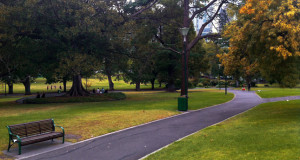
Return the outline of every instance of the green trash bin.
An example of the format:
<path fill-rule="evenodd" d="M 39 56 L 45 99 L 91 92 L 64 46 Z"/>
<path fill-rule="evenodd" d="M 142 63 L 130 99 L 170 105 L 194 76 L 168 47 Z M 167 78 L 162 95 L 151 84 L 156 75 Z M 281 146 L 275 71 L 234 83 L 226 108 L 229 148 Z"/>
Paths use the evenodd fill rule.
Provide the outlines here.
<path fill-rule="evenodd" d="M 178 110 L 181 111 L 187 111 L 188 109 L 188 98 L 187 98 L 184 96 L 180 97 L 178 97 Z"/>

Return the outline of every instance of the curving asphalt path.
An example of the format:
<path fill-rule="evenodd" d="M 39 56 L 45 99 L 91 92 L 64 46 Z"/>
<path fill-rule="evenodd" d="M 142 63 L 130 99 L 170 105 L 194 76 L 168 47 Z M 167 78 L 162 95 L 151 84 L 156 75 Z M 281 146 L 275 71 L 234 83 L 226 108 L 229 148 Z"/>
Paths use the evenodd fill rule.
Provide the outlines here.
<path fill-rule="evenodd" d="M 31 160 L 69 160 L 97 160 L 101 159 L 106 160 L 135 160 L 143 157 L 148 154 L 153 152 L 175 141 L 200 130 L 207 127 L 225 120 L 240 113 L 244 112 L 262 103 L 285 100 L 300 99 L 300 96 L 285 97 L 277 98 L 263 99 L 257 96 L 255 92 L 247 92 L 231 90 L 230 92 L 234 93 L 235 97 L 232 101 L 222 104 L 183 114 L 169 118 L 124 130 L 119 132 L 102 136 L 70 145 L 59 149 L 27 158 Z"/>

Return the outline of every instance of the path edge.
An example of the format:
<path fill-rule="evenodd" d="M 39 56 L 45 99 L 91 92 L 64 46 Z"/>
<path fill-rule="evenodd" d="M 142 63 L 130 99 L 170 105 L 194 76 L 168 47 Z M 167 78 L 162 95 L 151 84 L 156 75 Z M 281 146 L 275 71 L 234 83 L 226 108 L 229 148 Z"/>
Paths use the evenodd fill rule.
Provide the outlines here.
<path fill-rule="evenodd" d="M 163 149 L 164 149 L 168 147 L 174 143 L 182 140 L 197 133 L 198 132 L 209 127 L 214 126 L 218 124 L 228 120 L 235 117 L 248 111 L 253 109 L 259 105 L 261 105 L 259 104 L 249 109 L 237 114 L 227 118 L 228 119 L 225 119 L 221 121 L 208 126 L 204 128 L 192 133 L 177 140 L 169 144 L 168 144 L 161 148 L 156 150 L 151 153 L 150 153 L 139 159 L 140 160 L 142 160 L 146 158 L 151 155 L 156 153 Z M 262 104 L 264 103 L 260 103 Z"/>
<path fill-rule="evenodd" d="M 152 121 L 142 124 L 134 126 L 127 128 L 125 128 L 121 130 L 116 131 L 102 135 L 88 139 L 78 142 L 70 144 L 69 146 L 71 146 L 79 144 L 103 137 L 107 136 L 121 132 L 131 129 L 141 127 L 145 125 L 151 124 L 154 123 L 168 119 L 170 119 L 179 116 L 195 112 L 205 109 L 228 103 L 229 103 L 235 99 L 237 95 L 231 92 L 230 93 L 234 94 L 234 97 L 229 101 L 222 103 L 211 106 L 210 106 L 196 110 L 194 110 L 187 112 L 182 113 L 168 117 L 165 118 Z M 61 148 L 57 148 L 47 151 L 35 154 L 30 156 L 19 158 L 19 160 L 26 159 L 31 158 L 29 157 L 34 157 L 42 154 L 54 151 L 64 148 L 65 147 L 59 147 Z M 183 137 L 184 138 L 187 136 Z M 170 145 L 169 143 L 168 145 Z M 162 149 L 161 147 L 160 149 Z"/>

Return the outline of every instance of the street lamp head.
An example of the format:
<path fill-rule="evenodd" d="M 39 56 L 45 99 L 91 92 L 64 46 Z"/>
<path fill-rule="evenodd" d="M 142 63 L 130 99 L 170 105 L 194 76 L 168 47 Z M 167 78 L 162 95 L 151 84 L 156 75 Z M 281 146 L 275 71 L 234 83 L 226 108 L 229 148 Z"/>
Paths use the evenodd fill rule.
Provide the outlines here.
<path fill-rule="evenodd" d="M 179 29 L 180 32 L 183 36 L 187 36 L 189 29 L 190 28 L 184 27 Z"/>

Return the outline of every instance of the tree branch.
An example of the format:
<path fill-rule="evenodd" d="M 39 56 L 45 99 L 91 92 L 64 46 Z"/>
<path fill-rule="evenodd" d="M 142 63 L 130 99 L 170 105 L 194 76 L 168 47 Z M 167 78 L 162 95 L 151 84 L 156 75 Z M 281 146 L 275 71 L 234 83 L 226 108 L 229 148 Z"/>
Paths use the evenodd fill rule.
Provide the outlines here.
<path fill-rule="evenodd" d="M 146 10 L 147 10 L 152 7 L 152 6 L 158 2 L 158 0 L 154 0 L 154 2 L 148 6 L 144 8 L 143 8 L 130 16 L 130 18 L 133 18 L 140 14 Z"/>
<path fill-rule="evenodd" d="M 214 20 L 214 19 L 218 14 L 218 13 L 220 10 L 222 6 L 225 2 L 226 1 L 222 1 L 220 5 L 219 5 L 217 10 L 213 16 L 205 23 L 202 25 L 198 33 L 197 37 L 188 44 L 187 49 L 188 50 L 189 50 L 201 39 L 205 38 L 205 36 L 202 36 L 202 34 L 204 30 L 205 27 Z"/>
<path fill-rule="evenodd" d="M 155 38 L 165 47 L 163 48 L 174 52 L 179 54 L 183 54 L 182 53 L 171 47 L 168 47 L 161 38 L 156 35 L 155 34 Z"/>
<path fill-rule="evenodd" d="M 212 1 L 207 5 L 203 7 L 198 10 L 197 10 L 194 12 L 193 13 L 191 17 L 189 18 L 188 23 L 189 25 L 190 23 L 193 19 L 194 19 L 196 15 L 205 11 L 217 1 L 218 0 L 214 0 Z"/>

